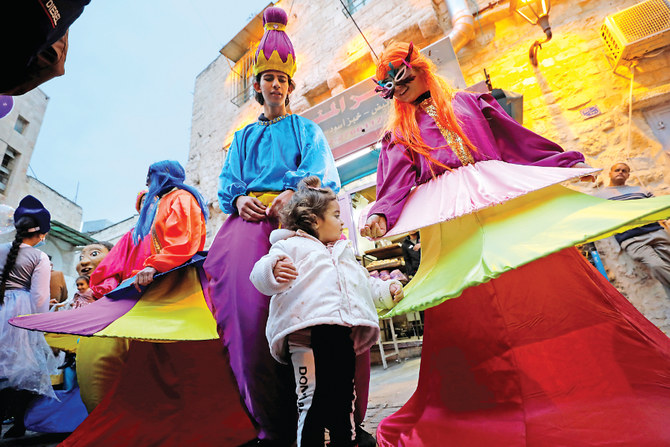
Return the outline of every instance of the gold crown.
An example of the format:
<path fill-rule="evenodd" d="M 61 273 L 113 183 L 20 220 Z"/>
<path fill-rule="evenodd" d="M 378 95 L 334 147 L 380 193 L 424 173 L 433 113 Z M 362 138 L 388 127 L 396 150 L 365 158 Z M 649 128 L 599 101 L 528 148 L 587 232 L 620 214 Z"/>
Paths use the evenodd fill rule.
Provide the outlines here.
<path fill-rule="evenodd" d="M 296 70 L 296 65 L 293 54 L 289 53 L 285 62 L 281 58 L 277 50 L 273 50 L 269 59 L 266 59 L 262 49 L 258 52 L 258 56 L 253 66 L 253 75 L 255 76 L 267 70 L 276 70 L 285 73 L 292 78 Z"/>

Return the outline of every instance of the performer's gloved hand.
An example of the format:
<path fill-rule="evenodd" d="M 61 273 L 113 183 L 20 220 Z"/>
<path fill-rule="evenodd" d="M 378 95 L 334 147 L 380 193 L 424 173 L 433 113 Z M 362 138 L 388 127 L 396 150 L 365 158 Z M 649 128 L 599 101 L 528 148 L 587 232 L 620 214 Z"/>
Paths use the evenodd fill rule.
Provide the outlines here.
<path fill-rule="evenodd" d="M 235 201 L 235 205 L 238 209 L 238 213 L 245 221 L 252 222 L 257 222 L 263 220 L 266 216 L 266 207 L 258 198 L 251 196 L 239 196 Z"/>
<path fill-rule="evenodd" d="M 367 220 L 364 227 L 360 231 L 361 236 L 366 237 L 370 237 L 375 238 L 383 236 L 387 231 L 387 222 L 385 216 L 377 214 L 372 214 Z"/>

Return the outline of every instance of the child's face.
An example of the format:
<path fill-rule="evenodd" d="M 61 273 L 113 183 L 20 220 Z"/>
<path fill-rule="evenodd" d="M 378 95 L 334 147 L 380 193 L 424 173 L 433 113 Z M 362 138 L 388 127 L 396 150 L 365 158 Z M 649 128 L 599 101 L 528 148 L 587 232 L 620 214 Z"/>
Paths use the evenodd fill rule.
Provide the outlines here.
<path fill-rule="evenodd" d="M 324 214 L 323 218 L 317 217 L 317 226 L 316 230 L 318 235 L 318 239 L 325 244 L 327 244 L 339 240 L 342 233 L 344 223 L 340 218 L 340 207 L 337 200 L 332 200 L 329 204 Z"/>
<path fill-rule="evenodd" d="M 76 282 L 76 286 L 78 291 L 81 292 L 85 292 L 89 287 L 88 283 L 86 281 L 82 279 L 78 279 Z"/>

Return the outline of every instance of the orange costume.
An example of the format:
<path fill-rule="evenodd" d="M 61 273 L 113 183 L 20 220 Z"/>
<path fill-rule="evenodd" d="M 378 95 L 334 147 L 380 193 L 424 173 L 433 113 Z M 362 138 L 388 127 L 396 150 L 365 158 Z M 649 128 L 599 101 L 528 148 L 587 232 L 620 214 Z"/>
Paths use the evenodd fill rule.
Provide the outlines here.
<path fill-rule="evenodd" d="M 228 361 L 218 340 L 156 343 L 132 340 L 119 375 L 102 401 L 76 431 L 61 444 L 62 446 L 149 445 L 172 446 L 194 445 L 203 446 L 236 445 L 254 437 L 254 431 L 239 401 L 239 395 L 230 374 L 221 373 L 229 370 Z M 151 252 L 142 265 L 153 267 L 160 272 L 165 272 L 183 264 L 204 247 L 206 234 L 205 220 L 198 203 L 190 193 L 181 189 L 174 189 L 161 197 L 150 234 L 142 241 L 150 240 Z M 160 279 L 167 280 L 186 268 L 182 269 Z M 152 324 L 151 318 L 147 318 L 145 324 Z M 99 341 L 108 338 L 93 337 Z"/>
<path fill-rule="evenodd" d="M 99 299 L 119 286 L 122 281 L 133 276 L 144 267 L 151 266 L 160 272 L 165 272 L 184 263 L 203 247 L 206 233 L 204 217 L 192 195 L 184 190 L 176 189 L 160 198 L 152 233 L 141 240 L 139 244 L 133 243 L 132 230 L 124 235 L 94 271 L 91 277 L 91 288 L 95 297 Z M 91 337 L 81 341 L 78 346 L 77 368 L 82 400 L 90 413 L 94 410 L 111 388 L 124 366 L 131 342 L 128 338 L 104 337 Z"/>

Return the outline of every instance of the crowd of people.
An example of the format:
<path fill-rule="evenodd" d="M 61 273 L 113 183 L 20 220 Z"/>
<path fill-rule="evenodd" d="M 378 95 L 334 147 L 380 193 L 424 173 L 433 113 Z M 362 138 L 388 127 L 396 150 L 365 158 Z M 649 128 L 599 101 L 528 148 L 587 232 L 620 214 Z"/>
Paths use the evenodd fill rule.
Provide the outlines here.
<path fill-rule="evenodd" d="M 255 93 L 263 111 L 257 121 L 236 132 L 219 177 L 218 205 L 228 216 L 205 254 L 207 204 L 198 190 L 186 184 L 184 168 L 175 161 L 159 161 L 148 167 L 146 190 L 137 196 L 138 222 L 113 247 L 100 242 L 82 248 L 75 293 L 70 299 L 39 246 L 50 229 L 50 214 L 34 196 L 24 197 L 15 213 L 16 240 L 0 246 L 0 415 L 15 418 L 5 437 L 22 437 L 31 401 L 55 398 L 50 379 L 59 366 L 52 347 L 74 352 L 82 405 L 88 414 L 61 446 L 154 445 L 321 447 L 327 439 L 331 447 L 454 445 L 557 446 L 605 445 L 613 439 L 621 445 L 652 446 L 670 443 L 666 419 L 670 405 L 670 341 L 578 254 L 573 245 L 624 230 L 621 247 L 651 267 L 655 277 L 665 282 L 668 258 L 654 243 L 658 229 L 647 216 L 666 213 L 670 203 L 661 198 L 630 206 L 642 191 L 623 189 L 630 170 L 624 163 L 612 167 L 610 202 L 559 186 L 569 179 L 589 179 L 594 173 L 579 152 L 569 151 L 521 126 L 504 112 L 492 96 L 452 90 L 429 60 L 408 43 L 392 43 L 382 54 L 376 71 L 376 90 L 393 104 L 383 140 L 377 176 L 377 198 L 360 233 L 370 239 L 408 233 L 402 245 L 411 282 L 406 288 L 396 279 L 372 277 L 360 264 L 344 234 L 338 199 L 340 182 L 331 150 L 318 125 L 287 110 L 296 69 L 295 50 L 284 30 L 288 19 L 284 10 L 272 6 L 264 11 L 264 34 L 254 58 Z M 375 438 L 361 427 L 367 410 L 371 351 L 380 334 L 378 315 L 425 310 L 423 347 L 418 387 L 407 404 L 379 424 Z M 655 255 L 642 247 L 654 246 Z"/>

